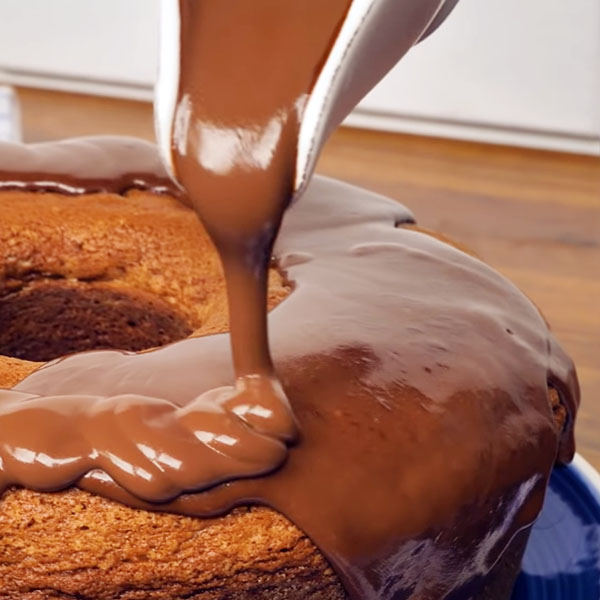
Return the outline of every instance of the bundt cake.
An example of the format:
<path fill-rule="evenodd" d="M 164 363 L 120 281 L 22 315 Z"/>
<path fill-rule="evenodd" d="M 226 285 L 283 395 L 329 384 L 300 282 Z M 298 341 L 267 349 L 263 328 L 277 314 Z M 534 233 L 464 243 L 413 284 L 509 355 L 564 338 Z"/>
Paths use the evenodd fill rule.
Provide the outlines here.
<path fill-rule="evenodd" d="M 0 598 L 14 600 L 243 599 L 507 599 L 518 571 L 530 527 L 540 510 L 551 468 L 571 458 L 578 393 L 574 369 L 531 302 L 504 278 L 476 258 L 414 225 L 412 215 L 396 202 L 332 180 L 316 177 L 302 200 L 288 212 L 274 254 L 269 290 L 271 344 L 276 365 L 300 426 L 301 438 L 267 474 L 234 481 L 218 481 L 202 493 L 186 487 L 184 479 L 207 445 L 227 453 L 231 438 L 181 428 L 177 419 L 201 392 L 232 382 L 224 284 L 216 254 L 194 213 L 163 173 L 153 147 L 142 142 L 106 138 L 0 148 L 0 354 L 0 481 L 5 491 L 0 504 Z"/>

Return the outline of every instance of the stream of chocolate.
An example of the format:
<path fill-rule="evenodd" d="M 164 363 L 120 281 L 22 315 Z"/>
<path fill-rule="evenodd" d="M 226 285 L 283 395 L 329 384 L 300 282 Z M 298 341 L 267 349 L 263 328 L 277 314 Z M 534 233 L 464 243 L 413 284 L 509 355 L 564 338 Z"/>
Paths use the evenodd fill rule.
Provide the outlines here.
<path fill-rule="evenodd" d="M 283 2 L 276 0 L 214 2 L 210 0 L 180 0 L 181 38 L 179 85 L 172 149 L 175 173 L 216 245 L 223 264 L 228 293 L 230 331 L 236 380 L 235 391 L 226 390 L 218 401 L 261 433 L 290 442 L 296 438 L 296 428 L 287 398 L 275 374 L 269 349 L 267 329 L 267 276 L 274 242 L 285 211 L 292 197 L 300 122 L 304 106 L 351 4 L 351 0 L 305 0 L 301 2 Z"/>
<path fill-rule="evenodd" d="M 209 404 L 197 407 L 197 394 L 230 384 L 232 377 L 229 335 L 214 335 L 182 341 L 149 353 L 134 354 L 112 351 L 84 353 L 50 363 L 0 396 L 0 486 L 20 485 L 39 490 L 58 490 L 74 485 L 136 507 L 209 517 L 239 505 L 264 504 L 287 516 L 310 536 L 335 567 L 352 599 L 386 600 L 455 594 L 481 586 L 516 532 L 531 525 L 541 506 L 545 485 L 555 459 L 568 461 L 573 451 L 573 426 L 579 393 L 573 365 L 554 339 L 535 306 L 508 281 L 480 261 L 423 233 L 396 226 L 413 220 L 410 213 L 398 203 L 335 181 L 316 177 L 301 201 L 287 212 L 273 255 L 295 289 L 268 317 L 276 366 L 302 432 L 302 442 L 289 449 L 286 464 L 267 476 L 234 481 L 200 492 L 210 470 L 214 482 L 222 478 L 216 466 L 248 472 L 280 462 L 286 451 L 275 439 L 256 435 Z M 547 396 L 547 380 L 559 390 L 569 413 L 568 429 L 557 433 Z M 53 180 L 61 183 L 63 170 Z"/>

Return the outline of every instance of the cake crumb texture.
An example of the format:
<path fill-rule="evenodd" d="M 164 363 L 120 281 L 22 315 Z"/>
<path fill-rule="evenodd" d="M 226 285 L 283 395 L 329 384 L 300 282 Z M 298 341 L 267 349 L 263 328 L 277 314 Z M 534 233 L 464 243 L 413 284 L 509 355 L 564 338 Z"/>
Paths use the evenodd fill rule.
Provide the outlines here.
<path fill-rule="evenodd" d="M 229 328 L 225 284 L 218 256 L 209 238 L 194 212 L 175 198 L 141 191 L 132 191 L 123 196 L 114 194 L 89 194 L 80 196 L 6 191 L 0 194 L 0 354 L 35 361 L 45 361 L 64 354 L 108 347 L 136 351 L 155 347 L 193 335 L 197 336 L 225 331 Z M 290 292 L 277 269 L 270 269 L 269 307 L 273 308 Z"/>
<path fill-rule="evenodd" d="M 238 509 L 219 519 L 200 519 L 133 509 L 73 488 L 65 492 L 50 494 L 19 490 L 8 490 L 0 503 L 0 599 L 38 600 L 75 598 L 89 600 L 178 599 L 267 598 L 291 600 L 306 598 L 325 600 L 345 598 L 337 578 L 318 551 L 299 530 L 274 511 L 261 507 Z"/>

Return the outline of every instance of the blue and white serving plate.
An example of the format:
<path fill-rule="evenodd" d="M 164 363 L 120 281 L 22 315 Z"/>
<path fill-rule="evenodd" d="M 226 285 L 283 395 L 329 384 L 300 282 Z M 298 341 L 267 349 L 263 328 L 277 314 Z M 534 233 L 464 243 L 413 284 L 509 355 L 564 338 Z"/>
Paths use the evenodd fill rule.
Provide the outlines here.
<path fill-rule="evenodd" d="M 600 475 L 578 454 L 570 467 L 555 470 L 552 475 L 543 510 L 533 530 L 523 563 L 523 570 L 518 580 L 512 600 L 600 600 Z"/>

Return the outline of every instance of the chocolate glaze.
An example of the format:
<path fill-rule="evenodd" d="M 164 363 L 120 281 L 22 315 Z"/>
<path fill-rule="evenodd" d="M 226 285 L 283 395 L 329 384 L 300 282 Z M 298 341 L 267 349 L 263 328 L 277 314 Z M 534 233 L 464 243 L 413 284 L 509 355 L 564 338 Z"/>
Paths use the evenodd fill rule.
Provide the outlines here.
<path fill-rule="evenodd" d="M 0 191 L 13 189 L 78 194 L 101 192 L 123 193 L 131 189 L 144 189 L 159 193 L 179 194 L 178 188 L 168 176 L 153 144 L 131 138 L 115 136 L 99 136 L 84 138 L 74 138 L 61 141 L 25 145 L 16 143 L 0 142 Z"/>
<path fill-rule="evenodd" d="M 147 502 L 184 491 L 210 447 L 209 437 L 177 437 L 191 429 L 176 419 L 201 393 L 232 382 L 229 335 L 190 339 L 143 355 L 106 351 L 81 354 L 51 363 L 2 396 L 0 427 L 3 487 L 16 484 L 36 489 L 61 489 L 72 484 L 138 507 L 196 515 L 214 515 L 237 505 L 257 503 L 274 507 L 306 531 L 334 565 L 353 598 L 409 598 L 430 593 L 441 598 L 485 577 L 515 533 L 535 520 L 556 454 L 567 461 L 573 450 L 572 426 L 579 397 L 572 363 L 561 350 L 536 308 L 509 282 L 480 261 L 426 235 L 395 226 L 413 219 L 407 210 L 395 202 L 331 180 L 316 177 L 303 200 L 289 210 L 273 253 L 295 289 L 269 316 L 270 341 L 276 366 L 303 434 L 281 468 L 272 475 L 227 483 L 201 493 L 184 493 L 167 503 Z M 556 432 L 547 398 L 547 380 L 559 388 L 570 415 L 568 431 Z M 217 412 L 215 438 L 232 423 Z M 95 469 L 77 481 L 76 469 Z M 205 469 L 196 487 L 208 484 Z"/>

